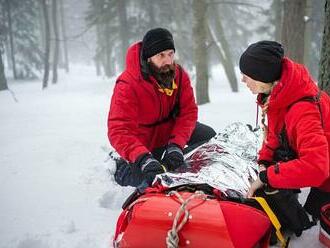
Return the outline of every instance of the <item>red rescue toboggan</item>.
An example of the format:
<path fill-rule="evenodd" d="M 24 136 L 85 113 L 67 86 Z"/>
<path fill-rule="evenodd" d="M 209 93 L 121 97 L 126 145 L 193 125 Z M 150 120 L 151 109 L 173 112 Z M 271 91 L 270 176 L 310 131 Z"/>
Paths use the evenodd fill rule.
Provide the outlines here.
<path fill-rule="evenodd" d="M 320 227 L 320 231 L 319 238 L 320 242 L 324 244 L 326 247 L 330 247 L 330 204 L 327 204 L 321 208 Z"/>
<path fill-rule="evenodd" d="M 160 185 L 152 188 L 147 188 L 142 194 L 137 191 L 130 197 L 123 206 L 123 210 L 118 219 L 113 243 L 113 247 L 165 247 L 169 248 L 180 247 L 198 248 L 203 247 L 241 248 L 262 247 L 268 247 L 270 234 L 272 225 L 270 220 L 264 212 L 253 207 L 243 204 L 227 200 L 219 190 L 213 189 L 212 194 L 199 190 L 187 190 L 188 187 L 184 190 L 176 188 L 171 190 Z"/>

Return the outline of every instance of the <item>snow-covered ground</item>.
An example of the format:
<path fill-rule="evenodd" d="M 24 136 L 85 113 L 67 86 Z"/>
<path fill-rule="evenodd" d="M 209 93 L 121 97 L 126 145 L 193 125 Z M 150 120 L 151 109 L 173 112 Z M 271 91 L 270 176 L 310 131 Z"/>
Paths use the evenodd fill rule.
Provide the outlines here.
<path fill-rule="evenodd" d="M 108 159 L 107 152 L 111 149 L 108 143 L 106 121 L 114 80 L 96 78 L 93 67 L 75 66 L 69 75 L 60 74 L 60 82 L 56 85 L 50 85 L 47 90 L 41 91 L 41 82 L 13 82 L 9 84 L 19 102 L 14 101 L 9 91 L 0 91 L 0 248 L 103 248 L 110 247 L 115 228 L 117 218 L 121 210 L 121 205 L 134 188 L 122 188 L 114 183 L 108 169 L 113 170 L 113 162 Z M 254 124 L 256 112 L 254 96 L 241 84 L 240 93 L 231 93 L 222 71 L 215 67 L 210 85 L 211 103 L 199 107 L 199 120 L 214 127 L 217 132 L 223 129 L 226 125 L 236 121 Z M 318 242 L 318 226 L 304 233 L 302 237 L 292 239 L 290 247 L 322 247 Z"/>

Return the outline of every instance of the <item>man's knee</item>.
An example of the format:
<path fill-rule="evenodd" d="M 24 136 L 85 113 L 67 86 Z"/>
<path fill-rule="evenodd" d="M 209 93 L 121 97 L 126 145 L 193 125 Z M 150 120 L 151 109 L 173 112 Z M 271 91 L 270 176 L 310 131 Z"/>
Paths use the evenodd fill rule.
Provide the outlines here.
<path fill-rule="evenodd" d="M 197 122 L 196 125 L 189 142 L 191 144 L 203 142 L 207 142 L 208 141 L 216 135 L 216 134 L 215 130 L 211 127 L 207 125 Z"/>
<path fill-rule="evenodd" d="M 205 139 L 208 140 L 209 140 L 215 136 L 216 134 L 215 130 L 211 127 L 206 125 L 202 124 L 204 126 L 203 129 L 204 127 Z"/>

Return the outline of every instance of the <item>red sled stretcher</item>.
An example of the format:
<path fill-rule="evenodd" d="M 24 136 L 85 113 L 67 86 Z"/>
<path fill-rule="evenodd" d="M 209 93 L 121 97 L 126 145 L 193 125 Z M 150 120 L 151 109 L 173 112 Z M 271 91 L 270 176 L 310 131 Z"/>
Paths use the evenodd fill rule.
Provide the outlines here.
<path fill-rule="evenodd" d="M 123 210 L 118 219 L 113 244 L 114 247 L 168 247 L 186 247 L 193 248 L 208 247 L 237 248 L 268 247 L 270 234 L 272 225 L 267 215 L 262 211 L 247 205 L 231 201 L 225 200 L 219 191 L 215 190 L 211 193 L 198 190 L 189 190 L 189 186 L 184 189 L 167 189 L 160 186 L 155 188 L 147 188 L 143 194 L 136 193 L 123 205 Z"/>
<path fill-rule="evenodd" d="M 330 247 L 330 204 L 327 204 L 321 208 L 320 227 L 319 239 L 321 243 L 325 245 L 326 247 Z"/>

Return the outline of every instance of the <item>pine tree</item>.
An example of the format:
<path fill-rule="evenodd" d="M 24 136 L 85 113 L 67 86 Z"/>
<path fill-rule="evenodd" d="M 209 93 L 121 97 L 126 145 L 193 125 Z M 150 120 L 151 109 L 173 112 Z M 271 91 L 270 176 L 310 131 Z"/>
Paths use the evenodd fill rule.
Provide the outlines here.
<path fill-rule="evenodd" d="M 8 35 L 12 35 L 12 45 L 13 47 L 11 56 L 14 58 L 15 64 L 14 64 L 17 78 L 35 78 L 37 77 L 42 65 L 41 59 L 42 55 L 38 41 L 39 32 L 38 19 L 38 0 L 26 0 L 22 1 L 18 0 L 1 0 L 1 4 L 9 3 L 10 9 L 10 16 L 7 15 L 7 18 L 5 24 L 8 29 Z M 12 27 L 9 30 L 9 20 Z M 8 56 L 11 51 L 5 51 Z"/>
<path fill-rule="evenodd" d="M 116 58 L 117 54 L 114 53 L 115 41 L 118 40 L 119 27 L 116 18 L 116 1 L 112 0 L 90 0 L 90 6 L 86 16 L 86 20 L 88 27 L 96 27 L 96 34 L 97 42 L 95 58 L 94 57 L 97 67 L 97 71 L 100 71 L 99 65 L 102 65 L 104 73 L 107 77 L 111 77 L 115 74 L 114 70 L 115 64 L 119 62 Z"/>

